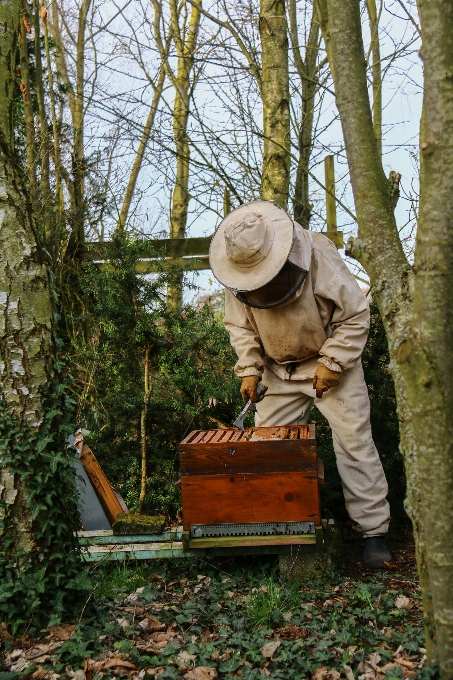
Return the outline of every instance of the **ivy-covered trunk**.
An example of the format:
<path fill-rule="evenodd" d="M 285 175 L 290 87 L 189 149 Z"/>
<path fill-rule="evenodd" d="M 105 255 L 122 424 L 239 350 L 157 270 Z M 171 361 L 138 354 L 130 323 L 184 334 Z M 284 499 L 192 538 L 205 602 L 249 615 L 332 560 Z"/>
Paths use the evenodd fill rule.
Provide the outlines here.
<path fill-rule="evenodd" d="M 284 0 L 261 0 L 260 7 L 259 27 L 262 55 L 262 68 L 261 91 L 263 106 L 263 123 L 264 145 L 262 180 L 260 194 L 262 199 L 273 201 L 286 210 L 288 200 L 290 176 L 290 125 L 289 100 L 288 33 Z"/>
<path fill-rule="evenodd" d="M 410 266 L 403 252 L 393 211 L 399 177 L 393 172 L 388 180 L 384 174 L 372 118 L 367 85 L 359 3 L 355 0 L 318 0 L 318 8 L 323 14 L 321 23 L 334 76 L 337 105 L 341 118 L 358 222 L 358 238 L 350 241 L 348 251 L 368 270 L 387 335 L 398 406 L 402 447 L 408 483 L 407 508 L 413 523 L 425 615 L 427 651 L 431 658 L 437 642 L 443 680 L 453 678 L 453 551 L 450 534 L 453 521 L 452 409 L 453 405 L 453 384 L 451 380 L 453 357 L 453 278 L 453 153 L 451 141 L 453 121 L 453 6 L 446 0 L 419 1 L 422 32 L 422 55 L 424 63 L 425 110 L 424 132 L 420 144 L 423 159 L 421 182 L 421 199 L 414 267 Z M 433 641 L 431 624 L 434 619 L 435 637 Z"/>
<path fill-rule="evenodd" d="M 0 4 L 0 23 L 2 34 L 0 45 L 0 225 L 0 575 L 0 620 L 5 617 L 14 624 L 20 619 L 27 626 L 34 617 L 38 626 L 42 617 L 34 613 L 65 599 L 65 587 L 76 573 L 70 559 L 78 554 L 72 532 L 77 526 L 77 516 L 74 498 L 73 474 L 66 457 L 62 426 L 64 417 L 60 389 L 54 384 L 51 396 L 44 396 L 53 377 L 54 346 L 52 336 L 51 301 L 47 271 L 40 257 L 33 228 L 30 204 L 23 190 L 24 181 L 15 156 L 13 138 L 13 101 L 15 54 L 19 26 L 20 0 L 10 0 Z M 60 594 L 57 587 L 61 582 L 62 586 Z"/>

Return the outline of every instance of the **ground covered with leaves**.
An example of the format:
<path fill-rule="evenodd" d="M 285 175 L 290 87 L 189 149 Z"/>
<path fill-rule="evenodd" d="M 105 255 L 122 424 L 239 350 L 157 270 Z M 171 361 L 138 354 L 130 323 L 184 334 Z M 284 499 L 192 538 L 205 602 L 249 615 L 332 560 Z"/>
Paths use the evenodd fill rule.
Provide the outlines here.
<path fill-rule="evenodd" d="M 96 566 L 93 573 L 94 588 L 78 620 L 42 629 L 40 638 L 14 637 L 3 627 L 0 680 L 9 680 L 19 675 L 34 680 L 57 679 L 94 680 L 103 677 L 116 677 L 203 680 L 226 677 L 331 680 L 382 680 L 386 678 L 430 678 L 436 676 L 435 668 L 427 666 L 424 647 L 422 610 L 412 546 L 407 540 L 393 541 L 395 564 L 390 570 L 373 573 L 363 571 L 360 562 L 360 541 L 352 540 L 343 547 L 345 558 L 343 573 L 304 583 L 287 583 L 279 581 L 278 558 L 230 558 L 211 562 L 179 560 Z"/>

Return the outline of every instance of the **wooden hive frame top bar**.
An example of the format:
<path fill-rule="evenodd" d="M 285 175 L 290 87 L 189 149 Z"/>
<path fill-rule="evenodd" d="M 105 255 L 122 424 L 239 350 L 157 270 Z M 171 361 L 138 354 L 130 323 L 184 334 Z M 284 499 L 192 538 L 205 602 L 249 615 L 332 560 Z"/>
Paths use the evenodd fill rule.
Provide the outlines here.
<path fill-rule="evenodd" d="M 271 440 L 280 440 L 315 439 L 314 424 L 309 425 L 281 426 L 269 427 L 247 428 L 243 431 L 239 429 L 196 430 L 191 432 L 181 443 L 181 445 L 194 444 L 224 444 L 228 442 L 249 442 Z"/>

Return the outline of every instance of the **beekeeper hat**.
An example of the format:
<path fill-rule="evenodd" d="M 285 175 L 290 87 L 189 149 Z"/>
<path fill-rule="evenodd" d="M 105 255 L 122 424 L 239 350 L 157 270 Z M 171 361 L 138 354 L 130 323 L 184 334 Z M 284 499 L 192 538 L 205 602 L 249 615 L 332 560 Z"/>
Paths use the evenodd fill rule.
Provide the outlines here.
<path fill-rule="evenodd" d="M 270 201 L 253 201 L 237 208 L 228 214 L 220 224 L 211 241 L 209 256 L 211 269 L 216 279 L 226 287 L 235 291 L 251 291 L 260 288 L 272 280 L 281 270 L 288 258 L 293 242 L 293 221 L 283 209 Z"/>

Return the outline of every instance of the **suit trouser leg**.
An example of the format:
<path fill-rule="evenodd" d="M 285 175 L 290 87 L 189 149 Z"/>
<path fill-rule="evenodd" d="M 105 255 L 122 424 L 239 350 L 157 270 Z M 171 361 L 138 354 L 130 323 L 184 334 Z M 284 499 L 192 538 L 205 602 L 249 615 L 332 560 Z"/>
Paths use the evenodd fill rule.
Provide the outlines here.
<path fill-rule="evenodd" d="M 332 427 L 333 442 L 338 468 L 342 482 L 346 506 L 355 529 L 367 536 L 383 534 L 387 533 L 390 516 L 389 506 L 386 498 L 388 488 L 381 462 L 372 438 L 370 422 L 370 407 L 367 389 L 360 360 L 349 370 L 344 372 L 339 386 L 330 390 L 320 399 L 316 399 L 311 380 L 282 380 L 266 368 L 262 381 L 268 385 L 269 389 L 263 401 L 258 404 L 255 421 L 257 426 L 305 424 L 308 420 L 311 405 L 313 401 Z"/>

